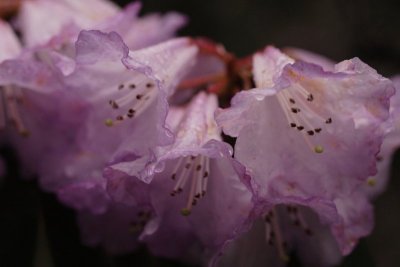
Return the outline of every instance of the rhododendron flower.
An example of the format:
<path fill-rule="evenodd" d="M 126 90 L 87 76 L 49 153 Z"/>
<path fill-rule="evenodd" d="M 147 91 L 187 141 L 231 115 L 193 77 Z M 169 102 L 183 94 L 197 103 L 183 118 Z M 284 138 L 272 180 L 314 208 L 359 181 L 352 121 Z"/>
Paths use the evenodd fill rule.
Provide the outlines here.
<path fill-rule="evenodd" d="M 117 14 L 120 9 L 111 2 L 102 0 L 88 0 L 84 1 L 74 0 L 36 0 L 34 1 L 23 1 L 17 19 L 17 23 L 22 33 L 24 44 L 29 47 L 43 44 L 62 31 L 64 27 L 73 25 L 83 29 L 89 29 L 108 18 Z M 49 21 L 48 14 L 52 14 L 51 21 Z"/>
<path fill-rule="evenodd" d="M 135 161 L 125 161 L 112 165 L 104 172 L 112 186 L 111 195 L 129 204 L 129 199 L 119 197 L 121 187 L 128 189 L 126 184 L 131 179 L 139 179 L 149 184 L 150 201 L 156 216 L 147 224 L 141 237 L 154 254 L 166 257 L 181 257 L 193 249 L 195 239 L 208 250 L 209 256 L 214 254 L 218 251 L 231 239 L 246 228 L 252 205 L 250 193 L 241 181 L 246 177 L 243 167 L 231 157 L 232 151 L 229 145 L 221 141 L 220 132 L 213 118 L 213 114 L 217 106 L 216 96 L 199 93 L 186 108 L 172 108 L 167 117 L 168 124 L 176 138 L 172 145 L 160 147 L 153 153 L 154 160 L 148 164 L 145 170 L 139 168 Z M 115 176 L 120 176 L 122 172 L 128 175 L 123 182 L 116 186 L 113 181 Z"/>
<path fill-rule="evenodd" d="M 219 112 L 217 120 L 227 134 L 237 137 L 235 149 L 235 157 L 248 168 L 252 179 L 250 183 L 254 193 L 259 202 L 264 204 L 267 210 L 274 204 L 303 205 L 315 210 L 324 224 L 329 224 L 343 254 L 348 254 L 357 242 L 358 238 L 367 235 L 372 227 L 372 209 L 360 188 L 367 178 L 376 172 L 376 156 L 379 151 L 383 136 L 382 125 L 388 117 L 389 99 L 393 92 L 392 82 L 384 78 L 358 59 L 348 60 L 335 65 L 334 71 L 325 71 L 316 65 L 294 60 L 274 48 L 270 47 L 255 55 L 253 61 L 253 72 L 256 89 L 240 92 L 233 99 L 231 108 Z"/>
<path fill-rule="evenodd" d="M 98 149 L 102 150 L 97 144 L 103 140 L 109 144 L 125 142 L 122 146 L 124 151 L 141 155 L 146 154 L 151 147 L 161 144 L 171 142 L 172 136 L 165 127 L 165 119 L 168 107 L 167 99 L 175 90 L 180 80 L 196 61 L 197 49 L 187 38 L 174 39 L 145 49 L 130 52 L 118 35 L 114 33 L 106 34 L 94 31 L 82 32 L 77 42 L 77 53 L 75 71 L 65 79 L 69 87 L 91 103 L 92 109 L 84 139 L 87 146 L 93 144 Z M 117 138 L 119 131 L 127 138 Z M 112 128 L 106 129 L 104 124 Z"/>
<path fill-rule="evenodd" d="M 179 14 L 172 12 L 163 16 L 156 14 L 148 15 L 142 18 L 138 18 L 138 13 L 141 7 L 140 3 L 134 3 L 121 10 L 111 2 L 100 0 L 79 1 L 75 0 L 59 0 L 55 1 L 43 0 L 35 1 L 24 1 L 18 16 L 17 24 L 21 30 L 23 39 L 26 46 L 30 47 L 40 45 L 46 45 L 63 52 L 67 54 L 71 54 L 72 46 L 82 29 L 91 30 L 100 30 L 106 32 L 114 31 L 121 35 L 127 45 L 131 49 L 138 49 L 164 41 L 173 36 L 178 28 L 182 27 L 186 22 L 186 18 Z M 50 23 L 48 23 L 46 14 L 56 14 Z"/>

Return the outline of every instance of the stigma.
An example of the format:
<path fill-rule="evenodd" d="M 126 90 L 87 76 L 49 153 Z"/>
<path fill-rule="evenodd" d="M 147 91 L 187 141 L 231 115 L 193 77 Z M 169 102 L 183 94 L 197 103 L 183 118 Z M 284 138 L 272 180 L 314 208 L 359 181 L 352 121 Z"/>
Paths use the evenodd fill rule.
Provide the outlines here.
<path fill-rule="evenodd" d="M 173 189 L 169 195 L 174 196 L 181 193 L 185 190 L 188 190 L 188 195 L 186 205 L 185 207 L 181 209 L 181 213 L 183 216 L 187 216 L 191 214 L 192 209 L 202 197 L 204 197 L 207 191 L 208 180 L 210 173 L 210 159 L 202 155 L 196 156 L 189 156 L 184 158 L 180 158 L 175 166 L 174 170 L 171 177 L 175 181 L 175 185 Z"/>

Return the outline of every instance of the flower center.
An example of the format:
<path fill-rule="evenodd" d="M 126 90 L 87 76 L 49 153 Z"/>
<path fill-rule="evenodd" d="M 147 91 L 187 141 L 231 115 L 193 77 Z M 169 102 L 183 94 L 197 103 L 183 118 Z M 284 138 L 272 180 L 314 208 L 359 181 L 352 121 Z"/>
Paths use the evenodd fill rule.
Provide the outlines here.
<path fill-rule="evenodd" d="M 299 85 L 293 85 L 290 90 L 284 89 L 277 93 L 277 99 L 289 123 L 290 128 L 299 132 L 300 132 L 310 149 L 316 153 L 321 153 L 325 150 L 322 145 L 315 144 L 312 138 L 317 135 L 323 133 L 323 129 L 326 124 L 332 124 L 332 117 L 323 117 L 315 104 L 316 99 L 313 94 L 309 92 L 303 87 Z"/>
<path fill-rule="evenodd" d="M 171 178 L 175 181 L 175 185 L 171 193 L 171 196 L 174 196 L 180 193 L 184 190 L 186 184 L 190 184 L 188 186 L 190 191 L 188 197 L 186 207 L 181 210 L 181 215 L 187 216 L 191 214 L 192 207 L 196 205 L 198 200 L 205 196 L 207 189 L 208 178 L 210 173 L 210 159 L 201 155 L 196 156 L 192 156 L 179 159 L 175 167 Z"/>
<path fill-rule="evenodd" d="M 118 85 L 116 98 L 110 99 L 108 103 L 113 110 L 118 110 L 118 113 L 115 117 L 115 119 L 107 119 L 104 123 L 108 126 L 112 126 L 114 123 L 114 121 L 122 121 L 126 119 L 131 119 L 140 115 L 153 101 L 156 97 L 158 91 L 153 81 L 144 76 L 140 79 L 135 79 L 134 81 L 127 83 L 122 83 Z"/>
<path fill-rule="evenodd" d="M 1 104 L 0 111 L 0 129 L 4 129 L 8 122 L 12 124 L 22 136 L 28 136 L 29 132 L 26 128 L 21 116 L 20 112 L 19 107 L 23 102 L 23 98 L 22 93 L 20 89 L 16 87 L 6 86 L 4 87 L 0 86 L 0 106 Z"/>

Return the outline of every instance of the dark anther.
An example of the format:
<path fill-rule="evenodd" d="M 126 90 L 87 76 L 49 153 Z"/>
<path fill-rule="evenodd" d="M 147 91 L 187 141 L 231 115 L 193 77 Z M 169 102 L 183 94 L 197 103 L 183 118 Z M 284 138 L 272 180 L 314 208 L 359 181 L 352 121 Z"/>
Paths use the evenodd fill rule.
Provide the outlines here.
<path fill-rule="evenodd" d="M 303 126 L 299 126 L 296 128 L 300 131 L 304 129 L 304 127 Z"/>
<path fill-rule="evenodd" d="M 200 171 L 201 169 L 201 165 L 197 165 L 196 170 L 196 171 Z"/>
<path fill-rule="evenodd" d="M 296 124 L 294 123 L 290 123 L 291 128 L 292 127 L 296 127 Z"/>
<path fill-rule="evenodd" d="M 143 95 L 139 94 L 137 96 L 136 94 L 136 99 L 139 100 L 141 99 Z"/>
<path fill-rule="evenodd" d="M 176 179 L 176 174 L 175 173 L 173 174 L 172 175 L 171 177 L 173 181 L 174 180 Z"/>
<path fill-rule="evenodd" d="M 313 130 L 309 130 L 308 132 L 307 130 L 308 135 L 312 136 L 313 134 L 314 136 L 314 131 Z"/>
<path fill-rule="evenodd" d="M 320 133 L 322 129 L 321 128 L 317 128 L 313 130 L 317 133 Z"/>
<path fill-rule="evenodd" d="M 120 115 L 116 117 L 117 120 L 122 121 L 123 120 L 123 116 Z"/>
<path fill-rule="evenodd" d="M 124 84 L 120 84 L 118 87 L 119 91 L 120 90 L 124 88 Z"/>
<path fill-rule="evenodd" d="M 185 166 L 186 169 L 189 169 L 191 165 L 190 163 L 187 163 Z"/>
<path fill-rule="evenodd" d="M 148 83 L 147 82 L 146 87 L 149 88 L 153 87 L 153 84 L 152 83 Z"/>
<path fill-rule="evenodd" d="M 325 122 L 328 124 L 332 123 L 332 119 L 330 118 L 328 118 Z"/>
<path fill-rule="evenodd" d="M 130 84 L 129 87 L 131 89 L 135 89 L 136 87 L 136 85 L 134 84 Z"/>
<path fill-rule="evenodd" d="M 209 173 L 207 172 L 205 172 L 203 176 L 203 178 L 204 178 L 208 177 Z"/>
<path fill-rule="evenodd" d="M 296 108 L 291 108 L 291 110 L 293 113 L 297 113 L 300 112 L 300 109 Z"/>
<path fill-rule="evenodd" d="M 313 95 L 311 94 L 309 94 L 307 98 L 307 101 L 313 101 L 314 99 Z"/>
<path fill-rule="evenodd" d="M 295 100 L 292 98 L 289 99 L 290 103 L 295 104 Z"/>
<path fill-rule="evenodd" d="M 118 109 L 119 108 L 118 104 L 113 100 L 110 100 L 109 103 L 113 109 Z"/>

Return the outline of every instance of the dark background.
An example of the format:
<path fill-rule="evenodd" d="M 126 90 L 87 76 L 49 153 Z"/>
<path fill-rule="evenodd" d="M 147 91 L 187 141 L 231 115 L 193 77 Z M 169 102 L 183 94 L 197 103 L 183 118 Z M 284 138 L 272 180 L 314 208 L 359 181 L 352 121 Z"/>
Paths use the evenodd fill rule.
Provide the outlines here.
<path fill-rule="evenodd" d="M 212 1 L 178 0 L 145 0 L 143 13 L 156 12 L 179 11 L 190 18 L 189 25 L 179 33 L 183 35 L 206 36 L 224 44 L 228 50 L 240 56 L 244 56 L 271 43 L 279 47 L 294 46 L 317 52 L 337 61 L 357 56 L 386 76 L 390 76 L 400 72 L 400 2 L 393 0 L 369 1 L 364 0 L 344 1 L 317 0 L 312 1 L 266 0 L 216 0 Z M 0 266 L 137 266 L 161 267 L 168 266 L 182 266 L 174 262 L 153 258 L 143 249 L 129 256 L 113 258 L 107 256 L 98 249 L 87 248 L 80 244 L 78 230 L 74 222 L 74 215 L 72 211 L 61 206 L 51 194 L 41 192 L 34 181 L 23 181 L 19 179 L 18 164 L 11 150 L 3 147 L 2 153 L 7 155 L 8 172 L 5 180 L 0 188 Z M 376 213 L 376 227 L 371 236 L 362 240 L 353 253 L 343 261 L 341 266 L 384 267 L 400 267 L 400 180 L 400 158 L 398 154 L 393 160 L 391 180 L 388 190 L 375 201 Z M 114 1 L 123 6 L 130 1 Z M 299 266 L 295 261 L 290 266 Z"/>

